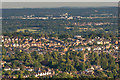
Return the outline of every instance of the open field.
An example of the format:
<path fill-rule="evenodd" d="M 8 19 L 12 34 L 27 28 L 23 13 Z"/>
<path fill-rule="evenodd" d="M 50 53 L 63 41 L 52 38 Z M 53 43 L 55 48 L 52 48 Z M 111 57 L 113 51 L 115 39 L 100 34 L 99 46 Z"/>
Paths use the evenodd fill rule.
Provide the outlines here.
<path fill-rule="evenodd" d="M 36 32 L 38 30 L 30 29 L 17 29 L 16 33 L 17 32 L 23 31 L 22 32 L 28 31 L 31 32 Z"/>

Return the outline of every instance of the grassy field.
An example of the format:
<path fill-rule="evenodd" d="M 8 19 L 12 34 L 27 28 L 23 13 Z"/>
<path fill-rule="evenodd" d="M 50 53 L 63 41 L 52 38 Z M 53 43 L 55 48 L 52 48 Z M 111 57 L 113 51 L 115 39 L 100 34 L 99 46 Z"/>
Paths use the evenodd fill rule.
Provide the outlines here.
<path fill-rule="evenodd" d="M 25 32 L 25 30 L 28 30 L 30 32 L 36 32 L 38 30 L 30 29 L 17 29 L 16 33 L 17 32 L 21 32 L 19 31 Z"/>

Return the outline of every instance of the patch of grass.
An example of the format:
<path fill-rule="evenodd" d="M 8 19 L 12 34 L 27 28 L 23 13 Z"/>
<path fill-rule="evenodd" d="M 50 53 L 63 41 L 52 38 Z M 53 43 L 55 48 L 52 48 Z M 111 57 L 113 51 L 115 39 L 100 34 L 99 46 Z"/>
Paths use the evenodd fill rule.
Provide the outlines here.
<path fill-rule="evenodd" d="M 25 32 L 25 30 L 28 30 L 30 32 L 34 32 L 38 30 L 30 29 L 17 29 L 16 33 L 17 32 L 21 32 L 19 31 Z"/>

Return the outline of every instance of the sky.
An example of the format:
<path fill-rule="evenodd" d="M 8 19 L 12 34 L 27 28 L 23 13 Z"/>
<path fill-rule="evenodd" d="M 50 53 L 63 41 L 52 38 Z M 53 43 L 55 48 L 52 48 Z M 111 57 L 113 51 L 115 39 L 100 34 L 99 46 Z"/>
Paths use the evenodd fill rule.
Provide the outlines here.
<path fill-rule="evenodd" d="M 0 0 L 3 2 L 119 2 L 119 0 Z"/>
<path fill-rule="evenodd" d="M 101 7 L 114 6 L 118 6 L 118 3 L 116 2 L 3 2 L 2 4 L 2 8 L 49 8 L 64 7 Z"/>

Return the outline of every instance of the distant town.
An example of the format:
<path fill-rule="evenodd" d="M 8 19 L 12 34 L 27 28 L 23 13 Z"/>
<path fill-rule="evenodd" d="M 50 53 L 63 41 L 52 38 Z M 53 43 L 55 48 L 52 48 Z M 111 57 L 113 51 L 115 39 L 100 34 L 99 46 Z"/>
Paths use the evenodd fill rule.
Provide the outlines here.
<path fill-rule="evenodd" d="M 64 13 L 64 14 L 56 16 L 52 15 L 38 16 L 33 15 L 35 14 L 31 15 L 17 16 L 3 17 L 3 19 L 35 19 L 48 20 L 50 19 L 55 20 L 65 20 L 63 19 L 71 20 L 78 19 L 76 20 L 87 19 L 97 19 L 102 18 L 100 19 L 104 18 L 102 19 L 107 18 L 116 18 L 118 17 L 111 14 L 91 14 L 91 15 L 87 17 L 79 16 L 73 16 L 68 13 Z"/>

